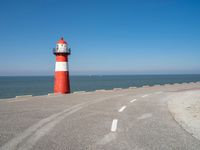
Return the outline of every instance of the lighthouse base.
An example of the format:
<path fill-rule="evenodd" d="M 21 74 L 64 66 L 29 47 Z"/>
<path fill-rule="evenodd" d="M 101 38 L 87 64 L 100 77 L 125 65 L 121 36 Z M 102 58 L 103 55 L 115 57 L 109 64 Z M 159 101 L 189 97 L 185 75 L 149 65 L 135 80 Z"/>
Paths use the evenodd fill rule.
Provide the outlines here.
<path fill-rule="evenodd" d="M 55 71 L 55 78 L 54 89 L 54 93 L 66 94 L 70 93 L 70 85 L 69 76 L 69 72 L 64 72 L 60 71 L 62 72 L 57 71 L 56 73 Z"/>

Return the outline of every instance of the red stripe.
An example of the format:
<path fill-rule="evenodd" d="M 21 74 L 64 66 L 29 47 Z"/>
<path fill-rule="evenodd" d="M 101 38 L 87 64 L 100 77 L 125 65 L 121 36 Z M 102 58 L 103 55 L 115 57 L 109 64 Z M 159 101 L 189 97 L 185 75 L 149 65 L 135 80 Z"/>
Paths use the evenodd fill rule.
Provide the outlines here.
<path fill-rule="evenodd" d="M 70 85 L 69 76 L 69 72 L 67 71 L 57 71 L 55 72 L 55 76 L 54 91 L 56 93 L 60 93 L 64 94 L 66 93 L 70 93 Z"/>
<path fill-rule="evenodd" d="M 56 56 L 56 61 L 59 62 L 68 62 L 68 55 L 64 54 L 59 54 L 57 55 Z"/>

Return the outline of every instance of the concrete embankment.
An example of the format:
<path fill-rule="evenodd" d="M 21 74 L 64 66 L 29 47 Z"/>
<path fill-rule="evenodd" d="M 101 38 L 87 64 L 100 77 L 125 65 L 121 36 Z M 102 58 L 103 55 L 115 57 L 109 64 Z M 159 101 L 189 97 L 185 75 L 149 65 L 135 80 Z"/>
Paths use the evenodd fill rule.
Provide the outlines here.
<path fill-rule="evenodd" d="M 168 99 L 169 99 L 168 104 L 169 109 L 171 113 L 175 119 L 184 129 L 190 133 L 195 137 L 200 140 L 200 92 L 199 90 L 195 91 L 195 90 L 193 91 L 187 91 L 175 93 L 169 96 Z"/>

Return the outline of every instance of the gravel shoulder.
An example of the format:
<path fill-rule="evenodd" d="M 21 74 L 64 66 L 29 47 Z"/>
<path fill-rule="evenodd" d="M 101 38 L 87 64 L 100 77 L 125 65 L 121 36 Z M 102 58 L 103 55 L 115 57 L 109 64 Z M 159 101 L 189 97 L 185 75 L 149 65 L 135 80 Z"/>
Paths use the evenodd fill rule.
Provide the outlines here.
<path fill-rule="evenodd" d="M 200 140 L 200 91 L 198 90 L 193 90 L 195 91 L 191 91 L 174 93 L 168 97 L 168 106 L 169 110 L 176 121 L 187 131 L 195 137 Z"/>

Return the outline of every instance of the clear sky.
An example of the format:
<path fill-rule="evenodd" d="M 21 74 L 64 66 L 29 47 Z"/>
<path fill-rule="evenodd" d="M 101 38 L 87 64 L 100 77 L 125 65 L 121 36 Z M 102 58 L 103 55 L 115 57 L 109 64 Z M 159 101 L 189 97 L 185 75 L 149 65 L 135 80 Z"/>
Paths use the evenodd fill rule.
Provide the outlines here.
<path fill-rule="evenodd" d="M 200 0 L 0 0 L 0 75 L 52 75 L 54 71 L 55 58 L 52 51 L 58 39 L 62 36 L 66 39 L 72 49 L 72 54 L 69 59 L 70 73 L 73 74 L 177 74 L 200 73 Z"/>

